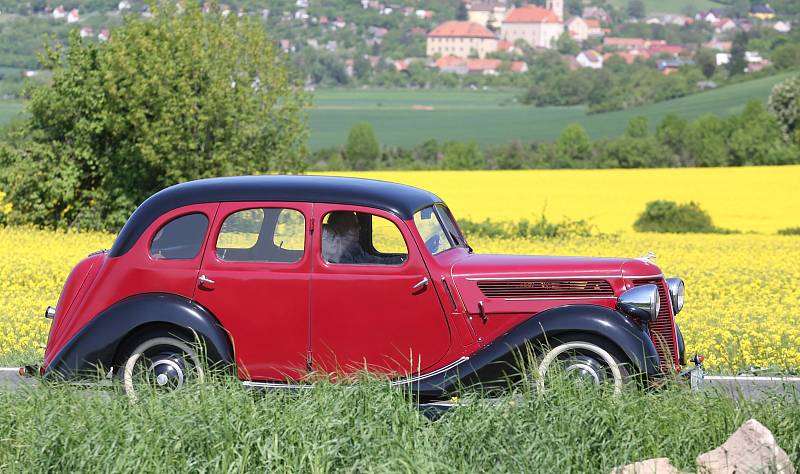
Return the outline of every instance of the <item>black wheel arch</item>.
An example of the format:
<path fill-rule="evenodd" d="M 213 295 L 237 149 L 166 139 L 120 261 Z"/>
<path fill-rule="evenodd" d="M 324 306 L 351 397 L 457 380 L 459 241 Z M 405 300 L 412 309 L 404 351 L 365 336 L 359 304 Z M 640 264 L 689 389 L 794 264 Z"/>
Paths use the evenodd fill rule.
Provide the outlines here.
<path fill-rule="evenodd" d="M 631 373 L 647 379 L 660 373 L 660 360 L 656 349 L 645 328 L 611 308 L 594 305 L 566 305 L 544 311 L 529 318 L 472 355 L 465 361 L 448 370 L 427 378 L 423 377 L 413 388 L 421 398 L 440 398 L 457 392 L 459 388 L 473 386 L 489 387 L 507 385 L 508 381 L 519 377 L 522 363 L 527 363 L 527 355 L 538 352 L 544 346 L 551 345 L 550 339 L 557 339 L 559 335 L 576 334 L 586 334 L 609 343 L 616 354 L 623 354 L 631 369 Z"/>
<path fill-rule="evenodd" d="M 183 296 L 166 293 L 148 293 L 129 297 L 113 305 L 96 316 L 71 338 L 49 363 L 44 377 L 76 378 L 96 375 L 118 365 L 133 342 L 149 336 L 172 335 L 186 340 L 191 343 L 199 342 L 210 366 L 230 366 L 234 364 L 233 346 L 228 334 L 218 320 L 207 310 L 192 300 Z"/>

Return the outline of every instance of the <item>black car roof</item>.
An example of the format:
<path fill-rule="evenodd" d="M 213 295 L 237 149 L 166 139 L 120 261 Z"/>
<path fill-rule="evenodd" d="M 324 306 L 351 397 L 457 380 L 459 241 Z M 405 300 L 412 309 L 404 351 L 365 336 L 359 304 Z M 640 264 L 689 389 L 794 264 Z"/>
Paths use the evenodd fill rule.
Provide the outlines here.
<path fill-rule="evenodd" d="M 419 209 L 441 201 L 439 197 L 425 190 L 401 184 L 369 179 L 342 177 L 287 175 L 268 175 L 215 178 L 192 181 L 172 186 L 156 193 L 146 200 L 135 210 L 118 235 L 109 253 L 113 257 L 120 256 L 128 251 L 152 222 L 165 213 L 187 205 L 214 202 L 259 201 L 311 202 L 355 205 L 376 208 L 391 212 L 403 219 L 409 219 Z"/>

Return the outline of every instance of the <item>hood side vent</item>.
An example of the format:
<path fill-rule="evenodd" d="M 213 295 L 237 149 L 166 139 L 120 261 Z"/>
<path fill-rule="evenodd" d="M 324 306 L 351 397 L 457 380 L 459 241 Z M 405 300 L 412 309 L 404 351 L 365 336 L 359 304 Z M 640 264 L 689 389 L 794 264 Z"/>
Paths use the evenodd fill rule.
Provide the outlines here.
<path fill-rule="evenodd" d="M 595 297 L 606 298 L 615 298 L 615 293 L 607 280 L 552 280 L 548 279 L 538 280 L 510 280 L 483 280 L 476 283 L 486 298 L 524 299 L 577 298 Z"/>

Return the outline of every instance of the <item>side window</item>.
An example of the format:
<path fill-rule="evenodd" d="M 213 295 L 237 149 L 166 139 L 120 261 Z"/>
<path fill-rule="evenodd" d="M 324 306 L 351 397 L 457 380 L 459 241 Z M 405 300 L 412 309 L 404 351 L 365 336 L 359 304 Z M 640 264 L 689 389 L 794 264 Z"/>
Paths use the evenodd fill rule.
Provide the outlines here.
<path fill-rule="evenodd" d="M 301 260 L 304 252 L 305 238 L 305 219 L 302 213 L 294 209 L 278 208 L 256 208 L 238 211 L 228 216 L 223 223 L 216 241 L 216 253 L 219 260 L 234 262 L 294 263 Z"/>
<path fill-rule="evenodd" d="M 178 217 L 164 224 L 156 233 L 150 245 L 150 254 L 154 259 L 173 260 L 191 260 L 197 256 L 201 248 L 208 225 L 208 218 L 199 212 Z"/>
<path fill-rule="evenodd" d="M 366 213 L 360 213 L 345 211 L 336 211 L 328 214 L 323 218 L 322 249 L 323 258 L 326 262 L 336 264 L 377 265 L 400 265 L 408 259 L 408 249 L 402 234 L 395 224 L 382 217 Z"/>

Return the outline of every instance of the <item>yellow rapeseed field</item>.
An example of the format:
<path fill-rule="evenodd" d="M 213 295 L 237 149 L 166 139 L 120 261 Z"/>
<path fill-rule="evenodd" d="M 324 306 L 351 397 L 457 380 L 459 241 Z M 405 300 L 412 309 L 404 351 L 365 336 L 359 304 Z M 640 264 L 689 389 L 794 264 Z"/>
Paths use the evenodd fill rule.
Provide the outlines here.
<path fill-rule="evenodd" d="M 595 216 L 601 230 L 627 229 L 644 202 L 652 198 L 699 201 L 722 226 L 761 232 L 729 235 L 667 234 L 639 234 L 627 230 L 615 236 L 556 240 L 512 240 L 473 238 L 470 242 L 479 253 L 495 253 L 637 257 L 651 250 L 667 276 L 683 276 L 687 285 L 687 304 L 677 318 L 686 335 L 688 351 L 705 353 L 710 369 L 729 371 L 748 366 L 800 368 L 800 251 L 800 237 L 774 235 L 775 229 L 800 225 L 800 191 L 789 188 L 800 183 L 800 167 L 750 168 L 740 175 L 738 170 L 678 170 L 596 171 L 447 172 L 437 173 L 368 173 L 369 177 L 412 183 L 433 190 L 450 202 L 457 216 L 511 220 L 538 215 L 547 197 L 548 216 L 576 218 Z M 0 228 L 0 280 L 4 284 L 0 299 L 0 361 L 15 363 L 33 361 L 42 354 L 39 346 L 45 342 L 49 324 L 41 315 L 47 305 L 54 304 L 70 268 L 91 251 L 109 247 L 114 237 L 104 233 L 63 233 L 20 228 Z M 589 185 L 592 172 L 597 178 L 597 184 Z M 668 194 L 671 182 L 676 193 Z"/>
<path fill-rule="evenodd" d="M 445 200 L 458 218 L 505 220 L 536 219 L 546 207 L 547 217 L 556 220 L 566 217 L 573 219 L 588 219 L 602 232 L 628 231 L 648 200 L 665 199 L 679 202 L 696 201 L 713 217 L 716 226 L 748 232 L 773 233 L 782 228 L 800 226 L 800 166 L 774 167 L 574 170 L 449 171 L 394 171 L 345 174 L 408 184 L 432 191 Z"/>

